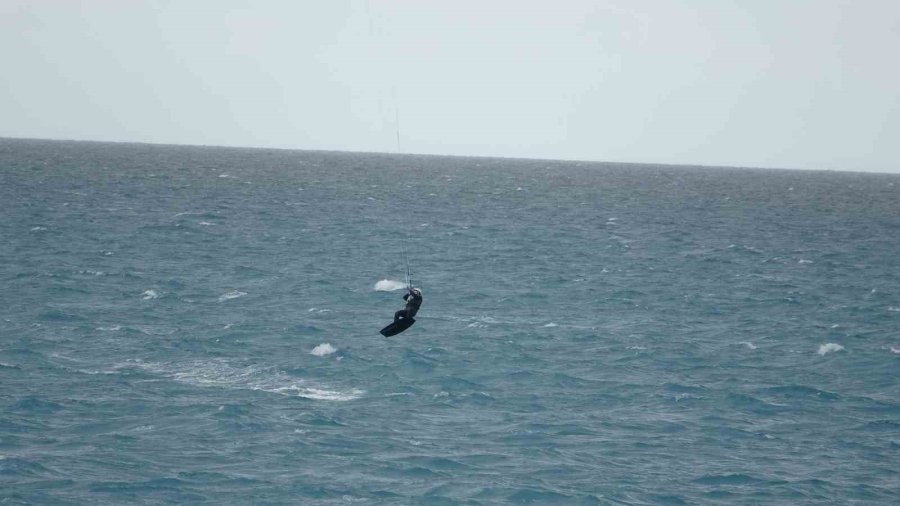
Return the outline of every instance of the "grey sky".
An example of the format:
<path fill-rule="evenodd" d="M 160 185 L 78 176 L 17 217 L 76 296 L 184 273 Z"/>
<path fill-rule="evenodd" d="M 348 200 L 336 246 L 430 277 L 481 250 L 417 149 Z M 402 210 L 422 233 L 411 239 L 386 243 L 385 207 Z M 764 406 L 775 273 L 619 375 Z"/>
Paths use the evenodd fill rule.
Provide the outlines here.
<path fill-rule="evenodd" d="M 417 1 L 413 0 L 227 1 L 1 0 L 0 5 L 0 136 L 396 152 L 396 105 L 403 152 L 690 164 L 886 171 L 900 173 L 900 0 L 699 0 Z"/>

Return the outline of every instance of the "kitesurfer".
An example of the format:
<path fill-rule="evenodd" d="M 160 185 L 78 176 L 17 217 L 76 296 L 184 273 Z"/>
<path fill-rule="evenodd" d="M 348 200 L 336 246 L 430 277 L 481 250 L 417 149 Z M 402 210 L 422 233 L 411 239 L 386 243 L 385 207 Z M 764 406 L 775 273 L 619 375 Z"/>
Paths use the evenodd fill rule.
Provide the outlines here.
<path fill-rule="evenodd" d="M 403 298 L 406 302 L 406 307 L 403 309 L 396 312 L 394 316 L 394 323 L 398 323 L 401 318 L 413 318 L 418 311 L 422 303 L 423 299 L 421 290 L 418 288 L 409 288 L 408 293 L 405 294 Z"/>

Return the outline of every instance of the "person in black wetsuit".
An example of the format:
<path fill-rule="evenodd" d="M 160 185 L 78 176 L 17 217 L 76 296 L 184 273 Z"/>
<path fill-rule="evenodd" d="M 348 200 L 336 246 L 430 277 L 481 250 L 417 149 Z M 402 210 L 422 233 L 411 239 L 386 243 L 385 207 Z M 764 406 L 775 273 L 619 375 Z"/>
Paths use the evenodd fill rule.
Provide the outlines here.
<path fill-rule="evenodd" d="M 417 288 L 410 288 L 407 294 L 403 297 L 406 302 L 406 307 L 403 309 L 396 312 L 394 316 L 394 323 L 398 323 L 401 318 L 413 318 L 418 311 L 423 301 L 421 290 Z"/>

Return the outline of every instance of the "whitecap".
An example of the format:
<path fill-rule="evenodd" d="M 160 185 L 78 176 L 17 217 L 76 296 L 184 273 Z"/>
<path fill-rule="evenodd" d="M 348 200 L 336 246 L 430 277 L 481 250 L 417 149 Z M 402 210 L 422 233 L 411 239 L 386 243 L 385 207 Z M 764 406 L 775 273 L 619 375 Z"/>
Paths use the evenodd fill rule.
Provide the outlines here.
<path fill-rule="evenodd" d="M 560 326 L 556 323 L 552 322 L 548 323 L 543 326 L 547 328 L 557 327 Z"/>
<path fill-rule="evenodd" d="M 900 354 L 900 348 L 896 348 L 892 346 L 890 348 L 891 353 L 896 354 Z"/>
<path fill-rule="evenodd" d="M 357 399 L 366 392 L 353 388 L 342 390 L 332 389 L 321 385 L 311 384 L 303 379 L 293 377 L 271 366 L 255 366 L 235 367 L 222 360 L 208 361 L 197 360 L 180 364 L 160 363 L 146 363 L 138 362 L 131 364 L 155 374 L 161 375 L 178 382 L 201 387 L 212 387 L 262 391 L 281 395 L 302 397 L 315 400 L 346 401 Z"/>
<path fill-rule="evenodd" d="M 887 309 L 888 311 L 895 312 L 900 312 L 900 307 L 889 306 Z"/>
<path fill-rule="evenodd" d="M 216 224 L 204 221 L 202 221 L 198 223 L 200 224 L 198 225 L 205 226 L 213 226 Z"/>
<path fill-rule="evenodd" d="M 40 226 L 34 226 L 36 227 L 32 227 L 30 230 L 34 232 L 41 231 L 46 231 L 47 229 L 46 227 Z"/>
<path fill-rule="evenodd" d="M 820 355 L 824 355 L 830 352 L 834 352 L 844 350 L 844 348 L 842 345 L 835 343 L 828 343 L 820 346 L 817 352 Z"/>
<path fill-rule="evenodd" d="M 310 354 L 321 357 L 335 353 L 338 350 L 329 343 L 323 343 L 318 345 L 312 350 L 311 350 Z"/>
<path fill-rule="evenodd" d="M 306 387 L 290 386 L 274 390 L 273 392 L 285 395 L 294 395 L 300 397 L 316 400 L 337 401 L 347 401 L 359 398 L 363 392 L 361 390 L 353 389 L 345 392 L 311 387 Z"/>
<path fill-rule="evenodd" d="M 747 346 L 750 350 L 756 350 L 757 348 L 757 346 L 750 342 L 741 342 L 741 344 L 743 344 Z"/>
<path fill-rule="evenodd" d="M 797 262 L 800 264 L 812 264 L 813 262 L 814 261 L 803 259 L 801 259 Z"/>
<path fill-rule="evenodd" d="M 119 331 L 122 327 L 119 325 L 115 325 L 111 327 L 97 327 L 97 330 L 104 331 Z"/>
<path fill-rule="evenodd" d="M 229 300 L 241 297 L 248 294 L 245 292 L 235 290 L 222 295 L 218 299 L 219 302 L 223 302 Z"/>
<path fill-rule="evenodd" d="M 406 283 L 400 281 L 385 279 L 375 282 L 374 290 L 379 291 L 393 291 L 400 290 L 406 288 Z"/>
<path fill-rule="evenodd" d="M 143 292 L 143 300 L 148 300 L 155 299 L 159 298 L 159 293 L 152 289 L 150 289 Z"/>

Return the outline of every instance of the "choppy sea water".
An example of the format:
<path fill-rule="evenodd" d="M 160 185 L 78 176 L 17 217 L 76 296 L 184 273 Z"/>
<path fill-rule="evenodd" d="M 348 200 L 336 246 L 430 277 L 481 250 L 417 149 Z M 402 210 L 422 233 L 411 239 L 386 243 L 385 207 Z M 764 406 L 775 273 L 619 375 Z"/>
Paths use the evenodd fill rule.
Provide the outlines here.
<path fill-rule="evenodd" d="M 0 144 L 0 504 L 458 504 L 898 504 L 900 488 L 900 176 L 822 172 L 807 172 L 11 140 Z M 377 334 L 402 304 L 406 251 L 425 300 L 414 327 L 393 339 Z"/>

